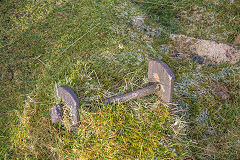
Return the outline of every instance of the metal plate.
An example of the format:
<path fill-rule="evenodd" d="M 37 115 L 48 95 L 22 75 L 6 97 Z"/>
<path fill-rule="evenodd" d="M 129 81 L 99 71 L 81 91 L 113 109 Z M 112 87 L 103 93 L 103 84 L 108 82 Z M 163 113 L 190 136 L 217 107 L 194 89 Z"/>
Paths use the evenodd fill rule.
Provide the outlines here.
<path fill-rule="evenodd" d="M 174 74 L 168 66 L 168 65 L 160 60 L 156 60 L 156 59 L 154 60 L 150 60 L 149 62 L 148 75 L 148 79 L 149 83 L 156 83 L 156 82 L 160 83 L 161 87 L 160 92 L 159 90 L 159 95 L 163 102 L 171 102 L 172 100 L 173 89 L 175 77 Z"/>

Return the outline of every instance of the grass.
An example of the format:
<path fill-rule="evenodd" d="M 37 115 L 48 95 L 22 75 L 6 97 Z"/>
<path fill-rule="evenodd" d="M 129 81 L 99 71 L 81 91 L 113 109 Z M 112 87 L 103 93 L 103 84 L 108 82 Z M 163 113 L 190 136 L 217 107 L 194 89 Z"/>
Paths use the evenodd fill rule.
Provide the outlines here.
<path fill-rule="evenodd" d="M 224 64 L 213 66 L 199 66 L 189 58 L 180 60 L 173 57 L 174 51 L 169 46 L 170 42 L 168 38 L 168 34 L 179 33 L 206 39 L 210 39 L 230 44 L 239 30 L 239 3 L 230 4 L 225 1 L 186 1 L 182 2 L 172 1 L 145 1 L 131 3 L 127 1 L 39 1 L 2 1 L 0 6 L 1 18 L 0 32 L 1 76 L 1 96 L 0 100 L 1 110 L 1 130 L 0 134 L 1 148 L 1 159 L 81 159 L 182 159 L 186 158 L 201 159 L 239 159 L 239 110 L 240 104 L 239 63 L 234 65 Z M 115 105 L 108 105 L 99 110 L 95 104 L 100 100 L 140 88 L 146 85 L 148 59 L 159 58 L 166 62 L 173 71 L 176 77 L 174 100 L 177 112 L 173 115 L 169 113 L 167 105 L 159 101 L 156 95 L 149 96 L 142 99 Z M 69 130 L 61 125 L 52 125 L 50 120 L 49 109 L 59 101 L 55 96 L 54 85 L 67 85 L 74 89 L 80 100 L 81 125 L 79 131 L 76 135 L 71 134 Z M 230 97 L 225 100 L 219 98 L 213 91 L 213 86 L 223 85 Z M 139 16 L 144 17 L 145 25 L 139 28 L 133 23 Z M 95 109 L 90 111 L 85 107 L 90 105 Z"/>
<path fill-rule="evenodd" d="M 175 94 L 179 112 L 179 119 L 188 123 L 179 123 L 180 128 L 185 127 L 183 139 L 187 140 L 191 144 L 186 144 L 189 148 L 184 151 L 189 150 L 189 157 L 195 159 L 239 159 L 239 130 L 239 117 L 238 119 L 239 109 L 240 90 L 239 81 L 239 63 L 233 65 L 225 64 L 214 66 L 203 66 L 201 67 L 189 59 L 173 58 L 175 61 L 167 63 L 172 66 L 177 78 L 177 82 L 175 85 Z M 239 2 L 231 4 L 227 1 L 166 1 L 160 1 L 153 0 L 146 3 L 136 3 L 144 9 L 148 11 L 152 18 L 164 26 L 168 26 L 169 32 L 173 34 L 183 34 L 203 39 L 207 39 L 225 43 L 232 43 L 239 30 Z M 222 99 L 213 92 L 214 87 L 222 86 L 229 95 L 229 99 Z M 155 49 L 162 44 L 158 39 L 155 43 Z M 170 49 L 170 55 L 174 55 L 174 51 Z M 177 29 L 170 27 L 178 25 Z M 162 16 L 167 13 L 169 16 Z M 166 19 L 171 18 L 168 22 Z"/>

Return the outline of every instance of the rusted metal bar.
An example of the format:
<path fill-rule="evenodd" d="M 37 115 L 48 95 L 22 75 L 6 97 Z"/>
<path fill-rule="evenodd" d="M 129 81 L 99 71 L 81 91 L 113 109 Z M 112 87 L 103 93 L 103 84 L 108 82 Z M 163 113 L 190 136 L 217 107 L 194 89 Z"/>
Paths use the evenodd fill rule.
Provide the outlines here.
<path fill-rule="evenodd" d="M 113 97 L 105 100 L 99 103 L 106 104 L 111 103 L 115 103 L 127 101 L 139 98 L 152 94 L 158 90 L 159 90 L 159 84 L 157 83 L 155 83 L 149 86 L 132 92 L 122 95 Z"/>
<path fill-rule="evenodd" d="M 143 97 L 154 93 L 157 92 L 159 97 L 163 102 L 167 103 L 171 103 L 173 90 L 174 81 L 175 77 L 173 73 L 166 63 L 156 59 L 157 60 L 150 60 L 149 62 L 148 73 L 148 78 L 149 86 L 132 92 L 126 94 L 113 97 L 99 102 L 101 107 L 104 104 L 112 103 L 114 104 L 119 102 L 123 102 Z M 71 111 L 71 130 L 76 133 L 79 126 L 80 121 L 80 117 L 79 112 L 78 110 L 80 106 L 79 101 L 73 90 L 66 86 L 61 86 L 57 88 L 56 89 L 56 93 L 57 97 L 61 99 L 64 103 Z M 63 113 L 60 105 L 55 105 L 57 106 L 52 107 L 50 113 L 52 120 L 53 123 L 57 123 L 62 120 Z"/>

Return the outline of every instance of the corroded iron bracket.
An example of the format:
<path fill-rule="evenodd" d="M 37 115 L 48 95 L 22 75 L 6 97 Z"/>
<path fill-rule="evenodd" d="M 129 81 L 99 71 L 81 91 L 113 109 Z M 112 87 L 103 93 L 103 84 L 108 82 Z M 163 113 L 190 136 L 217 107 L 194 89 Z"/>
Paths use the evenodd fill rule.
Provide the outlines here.
<path fill-rule="evenodd" d="M 160 60 L 151 60 L 149 61 L 148 72 L 148 79 L 149 85 L 146 87 L 126 94 L 113 97 L 100 102 L 100 104 L 117 103 L 135 99 L 143 97 L 154 93 L 158 93 L 159 96 L 162 101 L 166 103 L 170 103 L 172 101 L 172 97 L 174 82 L 175 77 L 173 73 L 166 63 L 165 63 Z M 79 101 L 73 90 L 66 86 L 63 86 L 56 88 L 56 93 L 57 97 L 61 99 L 64 103 L 71 111 L 71 129 L 73 132 L 77 132 L 77 128 L 79 127 L 80 120 L 80 116 L 78 111 L 79 107 L 80 106 Z M 60 105 L 55 105 L 57 106 L 52 107 L 50 113 L 52 120 L 53 123 L 57 123 L 57 122 L 61 121 L 63 114 L 62 115 L 62 110 Z"/>

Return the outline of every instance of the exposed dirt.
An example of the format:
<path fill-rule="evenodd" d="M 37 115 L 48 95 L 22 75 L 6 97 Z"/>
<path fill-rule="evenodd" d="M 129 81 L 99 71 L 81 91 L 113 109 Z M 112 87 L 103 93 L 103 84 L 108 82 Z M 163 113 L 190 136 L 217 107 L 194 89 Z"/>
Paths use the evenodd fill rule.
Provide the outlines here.
<path fill-rule="evenodd" d="M 204 40 L 186 36 L 184 35 L 171 35 L 170 37 L 172 41 L 172 45 L 173 49 L 184 54 L 197 55 L 203 58 L 204 59 L 203 64 L 219 64 L 223 62 L 228 62 L 232 64 L 237 63 L 240 59 L 240 47 L 236 47 L 221 43 L 215 42 L 216 41 Z"/>

